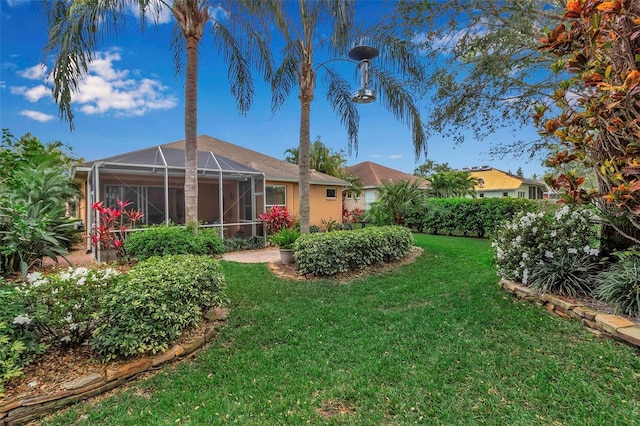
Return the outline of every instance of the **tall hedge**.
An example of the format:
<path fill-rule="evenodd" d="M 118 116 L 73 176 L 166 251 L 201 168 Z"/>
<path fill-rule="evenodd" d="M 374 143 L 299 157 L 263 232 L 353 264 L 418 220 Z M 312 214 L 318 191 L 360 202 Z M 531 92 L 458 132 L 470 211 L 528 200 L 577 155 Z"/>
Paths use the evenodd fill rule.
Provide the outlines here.
<path fill-rule="evenodd" d="M 498 224 L 513 217 L 517 212 L 535 212 L 540 210 L 541 202 L 515 198 L 497 198 L 465 199 L 461 198 L 449 199 L 440 199 L 434 198 L 425 201 L 423 210 L 415 214 L 419 216 L 412 218 L 412 222 L 418 231 L 435 234 L 445 234 L 460 233 L 466 235 L 474 235 L 480 237 L 484 237 L 492 233 Z"/>

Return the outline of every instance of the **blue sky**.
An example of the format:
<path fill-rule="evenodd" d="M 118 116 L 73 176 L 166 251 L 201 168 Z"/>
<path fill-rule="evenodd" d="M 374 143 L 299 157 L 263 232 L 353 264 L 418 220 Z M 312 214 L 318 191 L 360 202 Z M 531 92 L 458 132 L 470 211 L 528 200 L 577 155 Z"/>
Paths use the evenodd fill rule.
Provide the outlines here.
<path fill-rule="evenodd" d="M 37 2 L 25 0 L 0 0 L 0 124 L 18 137 L 29 132 L 44 142 L 59 140 L 72 146 L 76 154 L 89 161 L 133 150 L 184 139 L 183 75 L 176 76 L 170 46 L 172 22 L 140 32 L 135 15 L 128 18 L 131 28 L 101 43 L 100 53 L 73 104 L 75 130 L 71 132 L 67 123 L 58 119 L 58 110 L 48 88 L 42 64 L 47 27 Z M 217 55 L 210 39 L 204 38 L 201 43 L 200 64 L 198 134 L 205 134 L 282 159 L 287 148 L 297 147 L 299 134 L 299 102 L 295 91 L 279 112 L 272 116 L 269 87 L 256 77 L 256 97 L 249 113 L 243 117 L 237 112 L 226 77 L 226 66 Z M 348 165 L 371 161 L 409 173 L 426 159 L 422 156 L 416 164 L 410 130 L 377 104 L 360 105 L 359 151 L 348 157 Z M 462 145 L 455 147 L 452 140 L 434 134 L 429 140 L 428 159 L 457 168 L 486 165 L 514 172 L 521 166 L 527 178 L 535 173 L 539 176 L 545 171 L 536 161 L 527 163 L 525 159 L 491 159 L 488 153 L 492 143 L 514 140 L 513 131 L 505 130 L 484 141 L 474 140 L 470 134 Z M 320 78 L 311 112 L 311 129 L 312 141 L 319 135 L 324 144 L 336 150 L 347 148 L 347 133 L 325 100 Z M 381 16 L 388 3 L 370 0 L 357 2 L 358 18 L 374 20 Z M 354 90 L 359 83 L 350 65 L 344 65 L 344 77 L 352 78 Z M 532 140 L 535 136 L 535 128 L 516 130 Z M 43 65 L 51 66 L 51 59 Z"/>

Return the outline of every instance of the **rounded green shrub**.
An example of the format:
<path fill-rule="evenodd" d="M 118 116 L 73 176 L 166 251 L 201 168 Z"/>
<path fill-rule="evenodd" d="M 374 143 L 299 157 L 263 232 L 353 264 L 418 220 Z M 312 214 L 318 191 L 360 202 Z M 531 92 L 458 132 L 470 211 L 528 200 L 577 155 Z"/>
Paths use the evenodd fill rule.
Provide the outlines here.
<path fill-rule="evenodd" d="M 401 226 L 372 226 L 360 230 L 352 231 L 339 231 L 324 233 L 306 234 L 297 239 L 294 245 L 294 256 L 300 272 L 304 274 L 310 273 L 321 276 L 328 276 L 347 271 L 360 269 L 379 262 L 389 262 L 400 259 L 408 253 L 413 246 L 414 242 L 413 236 L 410 230 Z"/>
<path fill-rule="evenodd" d="M 95 330 L 92 345 L 104 359 L 133 356 L 145 353 L 155 354 L 166 350 L 171 343 L 185 330 L 197 324 L 204 310 L 224 303 L 225 280 L 218 261 L 206 256 L 184 255 L 169 255 L 161 257 L 152 257 L 139 263 L 111 289 L 105 299 L 102 325 Z"/>
<path fill-rule="evenodd" d="M 223 253 L 225 249 L 224 243 L 217 234 L 216 230 L 210 229 L 200 229 L 195 235 L 192 228 L 177 226 L 166 226 L 155 226 L 145 230 L 133 232 L 127 236 L 125 243 L 125 249 L 128 256 L 139 260 L 143 260 L 155 256 L 160 256 L 182 254 L 207 255 L 215 255 Z"/>

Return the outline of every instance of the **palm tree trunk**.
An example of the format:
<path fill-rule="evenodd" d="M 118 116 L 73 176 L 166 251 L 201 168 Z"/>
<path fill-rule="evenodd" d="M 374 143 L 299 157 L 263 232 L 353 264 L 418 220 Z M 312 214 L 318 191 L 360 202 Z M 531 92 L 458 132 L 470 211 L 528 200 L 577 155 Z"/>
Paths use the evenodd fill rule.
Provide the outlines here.
<path fill-rule="evenodd" d="M 303 234 L 309 233 L 310 199 L 309 200 L 310 184 L 310 116 L 311 102 L 302 100 L 301 105 L 300 135 L 299 144 L 299 188 L 300 204 L 299 208 L 300 220 L 300 232 Z"/>
<path fill-rule="evenodd" d="M 185 183 L 184 187 L 185 201 L 185 216 L 187 224 L 196 224 L 198 221 L 198 193 L 197 170 L 197 108 L 198 62 L 198 39 L 194 37 L 187 37 L 186 81 L 185 82 Z"/>
<path fill-rule="evenodd" d="M 299 187 L 300 205 L 299 209 L 300 219 L 300 230 L 301 234 L 309 233 L 310 201 L 309 197 L 310 185 L 310 115 L 311 105 L 314 95 L 314 83 L 315 79 L 310 55 L 301 67 L 300 95 L 301 109 L 299 151 Z"/>

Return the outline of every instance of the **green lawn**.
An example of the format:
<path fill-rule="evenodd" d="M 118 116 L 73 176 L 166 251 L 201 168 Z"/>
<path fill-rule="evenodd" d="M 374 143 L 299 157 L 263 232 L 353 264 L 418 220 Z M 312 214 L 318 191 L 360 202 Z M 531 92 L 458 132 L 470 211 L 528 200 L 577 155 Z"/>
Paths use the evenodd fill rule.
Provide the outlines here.
<path fill-rule="evenodd" d="M 216 341 L 195 359 L 164 368 L 161 373 L 99 402 L 82 403 L 44 423 L 101 425 L 252 424 L 355 424 L 360 425 L 399 424 L 620 425 L 640 424 L 640 359 L 636 350 L 611 340 L 596 337 L 577 324 L 548 314 L 543 308 L 519 301 L 499 289 L 492 262 L 490 245 L 486 240 L 417 235 L 416 242 L 426 250 L 416 263 L 382 275 L 342 286 L 330 281 L 309 283 L 276 279 L 264 265 L 223 263 L 233 304 L 229 322 Z"/>

